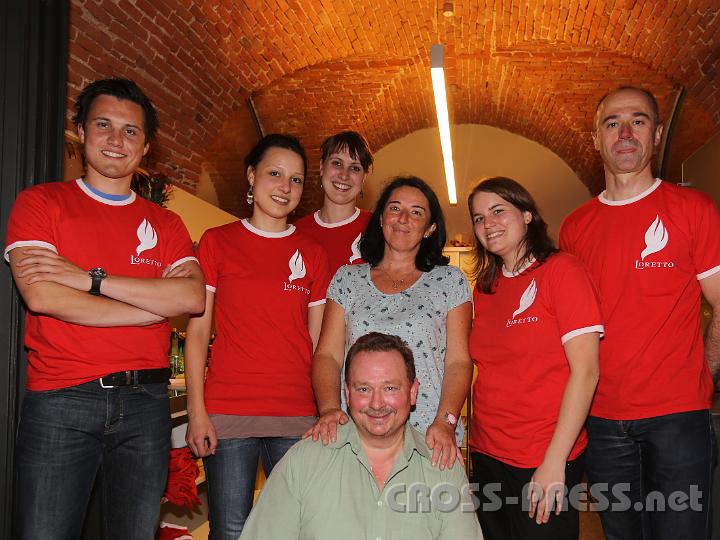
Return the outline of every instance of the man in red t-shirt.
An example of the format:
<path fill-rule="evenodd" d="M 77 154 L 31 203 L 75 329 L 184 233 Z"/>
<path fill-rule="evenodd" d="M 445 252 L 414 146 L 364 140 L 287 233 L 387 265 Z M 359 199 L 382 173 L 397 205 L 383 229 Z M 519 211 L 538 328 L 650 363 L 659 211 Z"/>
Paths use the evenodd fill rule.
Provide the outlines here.
<path fill-rule="evenodd" d="M 42 184 L 21 192 L 10 215 L 4 254 L 10 265 L 15 282 L 28 308 L 25 341 L 28 352 L 27 392 L 22 405 L 15 452 L 15 539 L 79 538 L 91 490 L 99 471 L 106 533 L 115 538 L 153 538 L 158 524 L 160 499 L 165 486 L 169 453 L 170 419 L 167 395 L 169 331 L 167 317 L 202 311 L 204 304 L 203 278 L 186 229 L 178 216 L 138 196 L 130 189 L 131 179 L 159 126 L 155 108 L 134 82 L 126 79 L 95 80 L 79 95 L 74 120 L 85 153 L 86 175 L 74 181 Z"/>
<path fill-rule="evenodd" d="M 560 232 L 560 247 L 578 256 L 587 267 L 599 290 L 606 335 L 600 350 L 601 377 L 587 424 L 587 468 L 607 540 L 648 538 L 697 540 L 709 538 L 711 519 L 710 496 L 716 452 L 709 407 L 720 360 L 720 212 L 706 195 L 653 178 L 650 161 L 663 132 L 654 96 L 641 88 L 623 87 L 603 97 L 596 111 L 593 140 L 604 162 L 606 191 L 568 215 Z M 715 311 L 703 346 L 700 328 L 700 298 L 702 292 Z M 658 495 L 664 506 L 657 506 Z"/>

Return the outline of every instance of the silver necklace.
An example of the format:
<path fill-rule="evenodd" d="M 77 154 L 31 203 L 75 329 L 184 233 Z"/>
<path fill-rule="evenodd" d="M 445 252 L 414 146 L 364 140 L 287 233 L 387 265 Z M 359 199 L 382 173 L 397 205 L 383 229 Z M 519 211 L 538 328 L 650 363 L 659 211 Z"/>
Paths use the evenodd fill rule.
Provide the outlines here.
<path fill-rule="evenodd" d="M 391 282 L 392 290 L 398 291 L 404 288 L 405 280 L 415 272 L 415 269 L 413 269 L 402 277 L 396 280 L 390 275 L 388 271 L 383 268 L 379 266 L 377 268 L 383 273 L 384 273 Z"/>

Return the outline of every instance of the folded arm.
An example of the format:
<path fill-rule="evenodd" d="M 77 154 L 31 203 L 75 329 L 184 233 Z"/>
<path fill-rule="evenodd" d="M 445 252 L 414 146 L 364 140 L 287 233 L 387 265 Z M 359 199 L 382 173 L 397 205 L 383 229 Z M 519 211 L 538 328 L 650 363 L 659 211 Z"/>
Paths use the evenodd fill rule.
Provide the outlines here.
<path fill-rule="evenodd" d="M 53 317 L 66 322 L 80 325 L 96 327 L 141 326 L 162 322 L 165 318 L 154 313 L 102 296 L 94 296 L 51 281 L 36 281 L 29 283 L 27 278 L 20 275 L 21 269 L 17 263 L 23 256 L 21 247 L 9 252 L 10 267 L 17 287 L 29 310 L 36 313 Z"/>
<path fill-rule="evenodd" d="M 204 309 L 205 293 L 202 271 L 196 261 L 190 260 L 171 270 L 166 270 L 163 278 L 135 278 L 120 276 L 109 276 L 102 281 L 100 290 L 103 296 L 164 318 L 189 313 L 199 313 Z M 71 290 L 89 296 L 87 292 L 91 285 L 91 279 L 86 270 L 48 249 L 32 247 L 14 249 L 10 252 L 11 266 L 15 280 L 28 306 L 35 305 L 41 309 L 33 310 L 70 322 L 76 322 L 65 318 L 64 313 L 79 296 L 73 294 L 67 299 L 58 298 L 63 294 L 47 294 L 46 287 L 34 287 L 39 284 L 56 284 L 66 291 Z"/>

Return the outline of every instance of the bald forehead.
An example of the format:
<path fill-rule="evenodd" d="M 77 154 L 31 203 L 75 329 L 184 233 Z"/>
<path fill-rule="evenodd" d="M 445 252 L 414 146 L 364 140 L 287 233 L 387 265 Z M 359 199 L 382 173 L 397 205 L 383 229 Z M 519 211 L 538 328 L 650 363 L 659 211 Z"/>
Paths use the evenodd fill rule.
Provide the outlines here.
<path fill-rule="evenodd" d="M 622 88 L 609 93 L 601 100 L 597 107 L 594 119 L 594 129 L 597 130 L 600 122 L 605 122 L 604 113 L 607 108 L 620 100 L 639 99 L 638 106 L 639 111 L 644 108 L 647 113 L 648 119 L 655 125 L 659 124 L 658 112 L 652 100 L 648 94 L 641 90 L 633 88 Z M 645 105 L 642 107 L 641 103 Z"/>

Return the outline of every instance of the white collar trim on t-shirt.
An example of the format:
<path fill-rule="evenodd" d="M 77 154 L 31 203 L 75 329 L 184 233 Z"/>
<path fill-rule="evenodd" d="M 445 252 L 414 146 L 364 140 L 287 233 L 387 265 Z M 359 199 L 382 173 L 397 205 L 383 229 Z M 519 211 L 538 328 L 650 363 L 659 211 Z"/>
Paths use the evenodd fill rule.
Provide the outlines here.
<path fill-rule="evenodd" d="M 106 199 L 98 195 L 91 191 L 82 179 L 83 178 L 79 178 L 74 181 L 84 193 L 91 198 L 99 202 L 107 205 L 116 206 L 123 206 L 131 204 L 135 201 L 136 196 L 135 192 L 131 191 L 130 196 L 125 199 L 117 201 Z"/>
<path fill-rule="evenodd" d="M 510 278 L 516 277 L 520 275 L 537 261 L 533 256 L 532 258 L 524 263 L 517 271 L 512 272 L 508 271 L 503 263 L 502 272 L 503 276 Z"/>
<path fill-rule="evenodd" d="M 599 202 L 611 206 L 620 206 L 630 204 L 636 202 L 649 195 L 659 187 L 663 180 L 656 178 L 654 183 L 647 189 L 639 194 L 633 197 L 627 199 L 619 200 L 610 200 L 606 198 L 606 191 L 603 191 L 598 197 Z"/>
<path fill-rule="evenodd" d="M 274 232 L 264 231 L 254 226 L 249 222 L 247 218 L 245 218 L 240 221 L 249 231 L 259 236 L 270 238 L 281 238 L 289 236 L 295 231 L 295 226 L 290 224 L 285 231 L 278 232 Z"/>
<path fill-rule="evenodd" d="M 348 218 L 339 222 L 333 223 L 327 223 L 323 221 L 320 217 L 320 210 L 316 211 L 313 215 L 316 222 L 319 226 L 326 228 L 334 228 L 343 226 L 353 222 L 360 214 L 360 209 L 356 207 L 355 212 Z"/>

